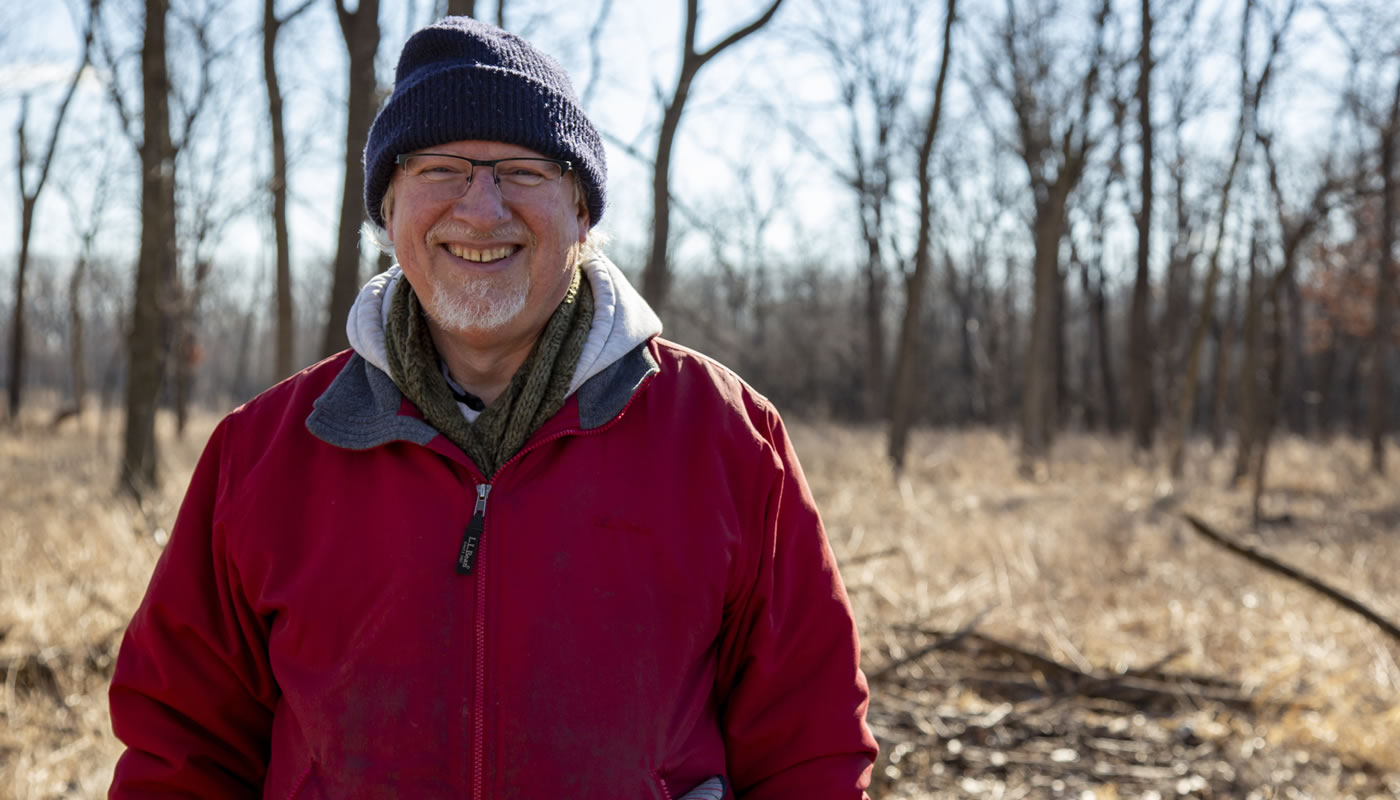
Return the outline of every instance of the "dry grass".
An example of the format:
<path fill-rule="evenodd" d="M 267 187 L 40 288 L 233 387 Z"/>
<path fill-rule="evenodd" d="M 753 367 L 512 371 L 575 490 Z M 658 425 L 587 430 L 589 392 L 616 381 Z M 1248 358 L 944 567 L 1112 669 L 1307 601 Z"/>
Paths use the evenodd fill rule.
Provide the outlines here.
<path fill-rule="evenodd" d="M 915 436 L 905 478 L 891 480 L 877 431 L 797 423 L 792 432 L 844 572 L 863 635 L 867 672 L 908 652 L 910 626 L 952 631 L 986 611 L 976 630 L 1099 674 L 1146 666 L 1180 649 L 1168 669 L 1228 678 L 1262 701 L 1250 720 L 1207 705 L 1172 721 L 1204 736 L 1239 737 L 1253 750 L 1288 751 L 1292 762 L 1331 765 L 1309 773 L 1309 797 L 1348 796 L 1359 774 L 1375 785 L 1400 789 L 1400 648 L 1372 626 L 1301 586 L 1262 571 L 1193 535 L 1173 514 L 1188 509 L 1237 536 L 1247 532 L 1249 489 L 1222 489 L 1229 461 L 1201 446 L 1190 453 L 1189 479 L 1172 486 L 1156 464 L 1138 464 L 1123 442 L 1068 435 L 1055 448 L 1055 473 L 1039 484 L 1016 479 L 1014 443 L 994 431 L 928 432 Z M 0 434 L 0 660 L 4 667 L 0 719 L 0 798 L 102 797 L 119 749 L 109 732 L 104 689 L 121 628 L 139 600 L 212 418 L 200 420 L 182 443 L 163 433 L 167 490 L 141 510 L 112 492 L 121 420 L 112 414 L 53 432 L 37 422 Z M 1400 619 L 1394 576 L 1400 561 L 1400 481 L 1368 476 L 1363 445 L 1342 439 L 1325 445 L 1285 438 L 1276 445 L 1267 511 L 1292 520 L 1260 530 L 1258 546 L 1365 599 L 1392 619 Z M 1055 796 L 948 776 L 938 736 L 907 743 L 879 712 L 888 701 L 877 691 L 871 714 L 878 733 L 904 760 L 881 771 L 896 776 L 885 797 Z M 976 710 L 996 703 L 967 689 L 922 695 L 929 706 Z M 936 653 L 903 671 L 904 683 L 947 667 Z M 1096 797 L 1137 796 L 1102 783 Z M 1288 775 L 1264 773 L 1263 782 L 1291 783 Z"/>
<path fill-rule="evenodd" d="M 0 638 L 3 685 L 0 707 L 0 798 L 103 797 L 120 747 L 111 734 L 106 699 L 106 683 L 122 630 L 141 598 L 195 462 L 215 420 L 201 419 L 177 442 L 168 419 L 159 420 L 166 488 L 141 508 L 114 492 L 122 419 L 114 412 L 67 423 L 56 434 L 40 422 L 40 414 L 24 418 L 20 429 L 0 432 Z"/>
<path fill-rule="evenodd" d="M 1097 674 L 1146 667 L 1180 649 L 1169 669 L 1230 679 L 1260 700 L 1261 713 L 1237 734 L 1312 762 L 1334 759 L 1333 784 L 1302 787 L 1312 797 L 1350 797 L 1346 783 L 1361 773 L 1400 792 L 1400 645 L 1360 618 L 1294 582 L 1272 575 L 1194 535 L 1174 514 L 1187 509 L 1240 538 L 1248 534 L 1250 488 L 1224 489 L 1232 453 L 1212 454 L 1204 444 L 1191 451 L 1187 479 L 1173 486 L 1159 465 L 1136 463 L 1127 444 L 1088 436 L 1066 436 L 1055 448 L 1055 473 L 1040 484 L 1015 479 L 1016 454 L 1011 440 L 994 432 L 923 433 L 915 439 L 905 478 L 892 482 L 881 460 L 883 441 L 873 432 L 799 425 L 793 434 L 839 558 L 847 563 L 894 546 L 898 555 L 867 561 L 843 570 L 863 633 L 866 670 L 871 672 L 908 650 L 909 626 L 952 631 L 987 610 L 976 629 Z M 1400 562 L 1400 481 L 1369 476 L 1364 444 L 1341 440 L 1322 445 L 1284 437 L 1276 446 L 1270 469 L 1274 488 L 1265 493 L 1266 517 L 1291 516 L 1291 522 L 1264 526 L 1254 541 L 1270 553 L 1364 599 L 1392 620 L 1400 620 L 1395 578 Z M 1197 728 L 1229 727 L 1231 714 L 1203 709 Z M 914 797 L 937 780 L 905 775 L 898 791 Z M 1263 777 L 1283 785 L 1302 782 L 1282 772 Z M 938 672 L 937 656 L 922 671 Z M 979 796 L 979 791 L 934 796 Z"/>

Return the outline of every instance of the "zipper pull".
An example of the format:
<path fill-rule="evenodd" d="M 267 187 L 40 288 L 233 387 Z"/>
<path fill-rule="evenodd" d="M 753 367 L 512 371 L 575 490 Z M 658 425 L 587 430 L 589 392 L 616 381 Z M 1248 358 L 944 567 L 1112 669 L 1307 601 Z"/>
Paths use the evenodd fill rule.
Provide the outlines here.
<path fill-rule="evenodd" d="M 473 515 L 465 531 L 460 550 L 456 570 L 459 574 L 468 575 L 472 573 L 482 534 L 484 530 L 484 516 L 488 497 L 492 487 L 490 483 L 484 483 L 477 486 L 477 498 Z"/>

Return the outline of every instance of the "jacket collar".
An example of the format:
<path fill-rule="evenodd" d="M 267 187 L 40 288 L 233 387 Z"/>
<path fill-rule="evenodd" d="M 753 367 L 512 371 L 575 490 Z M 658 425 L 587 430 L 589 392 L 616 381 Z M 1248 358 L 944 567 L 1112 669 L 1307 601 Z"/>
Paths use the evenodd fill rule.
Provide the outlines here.
<path fill-rule="evenodd" d="M 394 441 L 406 441 L 426 446 L 439 435 L 404 397 L 387 373 L 357 353 L 350 358 L 324 393 L 314 401 L 313 410 L 306 420 L 306 426 L 311 433 L 331 445 L 352 450 L 366 450 Z M 647 343 L 643 342 L 586 381 L 577 391 L 577 403 L 567 405 L 561 414 L 577 408 L 577 427 L 582 430 L 597 429 L 621 414 L 649 377 L 660 371 Z"/>
<path fill-rule="evenodd" d="M 408 441 L 427 446 L 438 434 L 404 398 L 388 374 L 385 330 L 391 298 L 404 275 L 397 266 L 371 279 L 360 291 L 347 320 L 347 332 L 354 354 L 318 400 L 305 424 L 314 435 L 335 446 L 366 450 L 391 441 Z M 646 344 L 662 330 L 660 319 L 618 268 L 600 252 L 589 250 L 578 265 L 594 290 L 595 317 L 568 392 L 578 400 L 565 405 L 562 415 L 577 407 L 577 426 L 584 430 L 597 428 L 619 415 L 648 377 L 659 369 Z M 470 423 L 478 413 L 458 403 Z"/>

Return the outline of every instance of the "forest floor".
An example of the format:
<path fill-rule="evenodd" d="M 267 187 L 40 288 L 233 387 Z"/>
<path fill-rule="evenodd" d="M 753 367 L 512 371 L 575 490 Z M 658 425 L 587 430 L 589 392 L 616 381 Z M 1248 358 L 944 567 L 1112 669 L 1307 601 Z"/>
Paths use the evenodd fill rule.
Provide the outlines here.
<path fill-rule="evenodd" d="M 1400 620 L 1400 478 L 1369 475 L 1364 444 L 1352 440 L 1310 441 L 1284 437 L 1274 447 L 1262 527 L 1250 528 L 1250 486 L 1227 487 L 1233 453 L 1193 443 L 1184 481 L 1169 481 L 1159 461 L 1135 459 L 1126 442 L 1085 435 L 1065 435 L 1055 445 L 1051 472 L 1037 482 L 1017 478 L 1015 441 L 996 431 L 924 431 L 914 436 L 904 477 L 891 477 L 878 430 L 793 422 L 791 431 L 843 572 L 862 633 L 863 666 L 873 686 L 869 720 L 882 746 L 872 798 L 1376 798 L 1400 796 L 1400 641 L 1297 581 L 1276 575 L 1198 535 L 1181 519 L 1185 513 L 1347 593 L 1392 621 Z M 50 429 L 38 414 L 0 439 L 0 798 L 102 797 L 120 747 L 110 733 L 105 691 L 123 627 L 139 601 L 213 419 L 200 418 L 181 440 L 161 420 L 163 490 L 140 507 L 113 492 L 122 419 L 113 411 Z M 1400 470 L 1400 453 L 1391 447 L 1391 470 Z"/>

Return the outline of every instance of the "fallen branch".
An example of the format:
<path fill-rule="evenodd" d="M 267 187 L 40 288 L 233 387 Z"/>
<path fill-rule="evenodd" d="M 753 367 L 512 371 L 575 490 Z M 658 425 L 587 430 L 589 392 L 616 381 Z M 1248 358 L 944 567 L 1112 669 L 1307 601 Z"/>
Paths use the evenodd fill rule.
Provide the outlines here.
<path fill-rule="evenodd" d="M 1357 599 L 1295 568 L 1277 560 L 1254 547 L 1231 539 L 1190 513 L 1183 513 L 1182 518 L 1197 532 L 1211 541 L 1269 570 L 1300 583 L 1320 593 L 1375 624 L 1396 641 L 1400 643 L 1400 627 Z"/>
<path fill-rule="evenodd" d="M 1193 677 L 1146 670 L 1121 674 L 1095 674 L 1007 642 L 975 632 L 972 636 L 978 642 L 1029 662 L 1040 675 L 1040 681 L 984 675 L 974 676 L 969 680 L 990 687 L 999 685 L 1002 689 L 1028 691 L 1034 688 L 1043 694 L 1052 683 L 1058 694 L 1120 701 L 1137 708 L 1145 707 L 1149 702 L 1158 701 L 1175 706 L 1186 700 L 1205 700 L 1233 707 L 1248 707 L 1254 704 L 1253 698 L 1239 692 L 1237 685 L 1220 679 L 1197 680 Z"/>
<path fill-rule="evenodd" d="M 881 682 L 893 674 L 895 670 L 904 665 L 917 661 L 938 650 L 954 646 L 969 635 L 985 616 L 991 612 L 995 606 L 990 606 L 975 616 L 961 628 L 950 634 L 939 638 L 932 643 L 887 665 L 870 676 L 868 680 L 870 685 Z"/>

